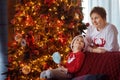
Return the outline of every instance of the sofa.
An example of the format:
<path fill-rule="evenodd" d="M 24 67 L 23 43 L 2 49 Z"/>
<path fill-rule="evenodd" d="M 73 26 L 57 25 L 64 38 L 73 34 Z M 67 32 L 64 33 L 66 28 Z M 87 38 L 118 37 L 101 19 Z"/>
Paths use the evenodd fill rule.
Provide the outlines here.
<path fill-rule="evenodd" d="M 83 64 L 80 70 L 76 73 L 75 72 L 75 77 L 78 77 L 89 74 L 93 75 L 102 74 L 106 75 L 108 77 L 107 80 L 120 80 L 120 52 L 109 52 L 98 54 L 100 53 L 95 53 L 85 52 L 86 56 Z"/>

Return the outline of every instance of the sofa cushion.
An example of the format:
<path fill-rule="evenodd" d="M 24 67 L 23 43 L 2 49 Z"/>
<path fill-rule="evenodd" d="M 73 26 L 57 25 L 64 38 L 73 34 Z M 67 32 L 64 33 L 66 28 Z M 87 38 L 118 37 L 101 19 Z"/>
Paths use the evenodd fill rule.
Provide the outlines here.
<path fill-rule="evenodd" d="M 119 80 L 120 72 L 120 52 L 109 52 L 98 54 L 100 53 L 94 53 L 86 52 L 85 55 L 86 53 L 86 57 L 82 66 L 80 70 L 78 70 L 80 71 L 76 73 L 75 76 L 76 77 L 88 74 L 94 74 L 92 75 L 99 74 L 104 74 L 108 76 L 109 78 L 109 80 Z"/>

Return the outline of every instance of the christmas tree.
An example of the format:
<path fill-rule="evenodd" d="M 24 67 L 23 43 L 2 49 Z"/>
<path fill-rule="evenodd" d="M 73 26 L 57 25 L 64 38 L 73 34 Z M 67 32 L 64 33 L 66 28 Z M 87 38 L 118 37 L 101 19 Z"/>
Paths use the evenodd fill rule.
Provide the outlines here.
<path fill-rule="evenodd" d="M 9 71 L 2 74 L 7 74 L 7 76 L 6 80 L 39 80 L 39 78 L 40 72 L 44 70 L 50 68 L 54 68 L 58 66 L 53 62 L 51 55 L 55 52 L 57 51 L 58 52 L 61 54 L 63 63 L 65 62 L 65 57 L 68 53 L 70 50 L 69 46 L 71 41 L 73 38 L 75 36 L 79 34 L 83 33 L 86 28 L 86 25 L 82 22 L 83 18 L 81 3 L 81 0 L 18 0 L 16 5 L 15 6 L 15 12 L 16 12 L 13 18 L 10 22 L 11 22 L 11 27 L 15 28 L 14 29 L 14 37 L 13 35 L 14 41 L 8 45 L 8 59 L 9 65 L 7 65 Z"/>

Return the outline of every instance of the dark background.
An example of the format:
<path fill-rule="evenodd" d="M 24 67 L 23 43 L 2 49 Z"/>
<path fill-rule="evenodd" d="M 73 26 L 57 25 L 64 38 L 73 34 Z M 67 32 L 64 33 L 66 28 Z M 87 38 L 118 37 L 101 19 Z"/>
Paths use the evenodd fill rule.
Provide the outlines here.
<path fill-rule="evenodd" d="M 7 49 L 8 35 L 8 11 L 7 13 L 8 9 L 7 5 L 8 1 L 6 0 L 0 0 L 0 75 L 0 80 L 4 80 L 5 79 L 5 75 L 2 75 L 1 73 L 5 72 L 5 71 L 8 69 L 4 66 L 9 63 L 8 62 L 7 58 L 8 60 L 7 55 Z"/>

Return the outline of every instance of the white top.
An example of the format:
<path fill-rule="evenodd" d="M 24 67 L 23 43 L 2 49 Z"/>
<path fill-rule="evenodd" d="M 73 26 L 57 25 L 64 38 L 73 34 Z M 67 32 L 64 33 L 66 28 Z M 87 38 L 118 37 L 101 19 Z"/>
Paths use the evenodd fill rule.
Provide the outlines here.
<path fill-rule="evenodd" d="M 95 28 L 97 27 L 92 26 L 94 25 L 88 27 L 86 37 L 89 44 L 89 45 L 94 46 L 101 47 L 108 51 L 119 51 L 118 36 L 118 32 L 116 28 L 113 24 L 108 23 L 103 30 L 99 31 Z"/>

